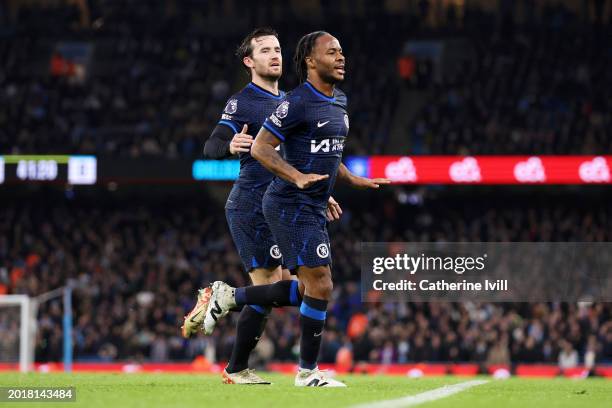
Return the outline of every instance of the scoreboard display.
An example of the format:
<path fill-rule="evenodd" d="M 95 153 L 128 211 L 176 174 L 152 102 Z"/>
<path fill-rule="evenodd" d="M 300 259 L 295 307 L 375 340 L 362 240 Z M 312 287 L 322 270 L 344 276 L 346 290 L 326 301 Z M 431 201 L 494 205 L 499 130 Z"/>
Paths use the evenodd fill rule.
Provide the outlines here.
<path fill-rule="evenodd" d="M 489 185 L 612 185 L 612 155 L 588 156 L 501 156 L 346 156 L 343 161 L 353 174 L 371 178 L 389 178 L 394 184 L 449 185 L 458 184 Z M 219 182 L 231 182 L 238 178 L 240 171 L 240 162 L 236 160 L 190 160 L 159 157 L 146 157 L 134 158 L 79 155 L 0 155 L 0 186 L 23 183 L 85 185 L 105 185 L 109 183 L 166 185 L 171 184 L 187 184 Z"/>
<path fill-rule="evenodd" d="M 75 185 L 89 185 L 97 183 L 97 159 L 93 156 L 69 155 L 5 155 L 0 157 L 0 184 L 7 183 L 48 182 L 65 183 Z"/>

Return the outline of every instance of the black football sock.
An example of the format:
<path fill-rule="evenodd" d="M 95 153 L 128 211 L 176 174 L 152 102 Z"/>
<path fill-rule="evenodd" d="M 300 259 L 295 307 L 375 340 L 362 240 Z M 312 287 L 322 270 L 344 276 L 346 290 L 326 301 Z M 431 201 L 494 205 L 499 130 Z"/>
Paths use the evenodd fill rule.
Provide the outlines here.
<path fill-rule="evenodd" d="M 240 313 L 237 325 L 236 337 L 229 362 L 225 370 L 229 373 L 235 373 L 248 368 L 248 362 L 250 354 L 257 344 L 264 330 L 270 309 L 255 305 L 247 305 Z"/>
<path fill-rule="evenodd" d="M 317 365 L 317 360 L 321 345 L 322 334 L 326 317 L 327 301 L 313 298 L 305 295 L 300 308 L 301 337 L 300 346 L 300 356 L 299 367 L 305 369 L 314 369 Z"/>
<path fill-rule="evenodd" d="M 236 288 L 235 293 L 235 301 L 238 306 L 246 304 L 253 305 L 278 307 L 289 306 L 298 306 L 301 302 L 301 297 L 298 288 L 298 281 L 294 280 L 283 280 L 273 284 L 265 285 L 260 285 Z"/>

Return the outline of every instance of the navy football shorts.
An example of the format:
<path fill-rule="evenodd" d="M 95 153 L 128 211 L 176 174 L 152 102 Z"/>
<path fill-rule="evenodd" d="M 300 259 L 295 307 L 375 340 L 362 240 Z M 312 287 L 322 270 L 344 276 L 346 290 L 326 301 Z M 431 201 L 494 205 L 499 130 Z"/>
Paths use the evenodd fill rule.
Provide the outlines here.
<path fill-rule="evenodd" d="M 273 268 L 283 264 L 282 254 L 267 224 L 263 214 L 260 208 L 254 207 L 249 210 L 245 209 L 225 209 L 226 217 L 232 237 L 246 271 L 249 272 L 255 268 Z"/>
<path fill-rule="evenodd" d="M 309 205 L 280 202 L 274 199 L 274 196 L 266 193 L 263 199 L 262 205 L 265 218 L 283 255 L 284 266 L 293 273 L 301 266 L 313 267 L 332 264 L 331 257 L 330 242 L 326 226 L 327 222 L 323 211 Z"/>

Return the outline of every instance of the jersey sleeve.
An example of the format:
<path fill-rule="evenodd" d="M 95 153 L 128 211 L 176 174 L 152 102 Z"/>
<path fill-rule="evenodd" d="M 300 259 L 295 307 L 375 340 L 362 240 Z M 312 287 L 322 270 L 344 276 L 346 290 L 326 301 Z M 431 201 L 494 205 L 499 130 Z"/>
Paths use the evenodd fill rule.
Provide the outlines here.
<path fill-rule="evenodd" d="M 270 117 L 267 118 L 262 127 L 264 127 L 282 141 L 285 141 L 290 132 L 301 126 L 304 122 L 304 106 L 303 101 L 300 97 L 288 95 L 277 107 Z"/>
<path fill-rule="evenodd" d="M 241 98 L 237 95 L 233 95 L 227 102 L 220 119 L 217 125 L 227 126 L 232 130 L 234 134 L 240 132 L 243 125 L 248 122 L 245 119 L 247 112 L 245 112 L 246 108 L 245 104 L 241 102 Z"/>

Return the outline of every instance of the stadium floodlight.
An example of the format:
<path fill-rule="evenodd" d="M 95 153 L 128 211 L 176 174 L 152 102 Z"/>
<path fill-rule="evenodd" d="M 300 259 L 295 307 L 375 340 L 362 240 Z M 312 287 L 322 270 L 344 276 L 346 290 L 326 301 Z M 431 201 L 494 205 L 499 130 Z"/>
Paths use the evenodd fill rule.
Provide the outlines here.
<path fill-rule="evenodd" d="M 5 315 L 0 318 L 0 324 L 7 325 L 9 329 L 12 322 L 19 321 L 18 353 L 19 369 L 22 372 L 28 372 L 32 367 L 34 352 L 34 336 L 36 320 L 34 307 L 32 307 L 33 299 L 26 295 L 0 295 L 0 309 L 5 308 L 9 309 L 8 313 L 2 313 Z M 12 356 L 10 355 L 12 347 L 2 347 L 6 350 L 6 354 L 2 359 L 16 360 L 18 355 Z M 17 307 L 19 310 L 19 314 L 11 314 L 10 309 Z"/>

